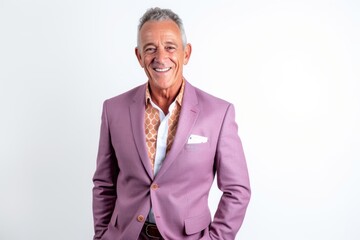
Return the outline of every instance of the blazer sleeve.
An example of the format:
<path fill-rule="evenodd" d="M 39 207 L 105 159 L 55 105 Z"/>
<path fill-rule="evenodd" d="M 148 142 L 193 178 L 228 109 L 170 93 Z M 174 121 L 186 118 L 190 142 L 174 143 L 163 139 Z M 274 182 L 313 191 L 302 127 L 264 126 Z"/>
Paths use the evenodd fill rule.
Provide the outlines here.
<path fill-rule="evenodd" d="M 242 224 L 251 195 L 249 178 L 246 161 L 241 141 L 238 132 L 238 127 L 235 121 L 235 113 L 234 106 L 230 103 L 224 118 L 219 137 L 215 160 L 215 166 L 217 174 L 217 183 L 218 187 L 222 192 L 222 196 L 220 200 L 212 222 L 210 228 L 210 237 L 213 239 L 227 239 L 225 240 L 235 239 L 236 235 Z"/>
<path fill-rule="evenodd" d="M 93 178 L 93 208 L 94 230 L 95 232 L 94 239 L 100 239 L 107 229 L 115 206 L 116 196 L 116 181 L 119 170 L 114 150 L 112 146 L 110 129 L 106 105 L 106 100 L 103 105 L 103 109 L 102 113 L 99 143 L 96 168 Z"/>

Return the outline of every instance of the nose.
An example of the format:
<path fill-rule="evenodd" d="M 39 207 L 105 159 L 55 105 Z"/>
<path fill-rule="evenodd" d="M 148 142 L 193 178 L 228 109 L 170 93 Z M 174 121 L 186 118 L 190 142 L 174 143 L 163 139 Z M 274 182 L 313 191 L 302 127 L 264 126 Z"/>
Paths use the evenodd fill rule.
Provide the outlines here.
<path fill-rule="evenodd" d="M 155 55 L 154 61 L 158 63 L 164 63 L 167 58 L 167 54 L 166 50 L 162 48 L 158 48 Z"/>

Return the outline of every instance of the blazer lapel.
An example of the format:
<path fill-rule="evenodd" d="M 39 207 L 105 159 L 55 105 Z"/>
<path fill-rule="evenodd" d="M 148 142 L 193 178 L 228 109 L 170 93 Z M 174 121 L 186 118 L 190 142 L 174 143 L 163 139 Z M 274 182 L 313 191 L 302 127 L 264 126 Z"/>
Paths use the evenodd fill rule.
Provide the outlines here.
<path fill-rule="evenodd" d="M 150 160 L 148 156 L 147 151 L 145 140 L 144 120 L 145 112 L 145 90 L 146 84 L 139 88 L 139 89 L 135 94 L 132 104 L 130 106 L 130 112 L 131 124 L 134 138 L 137 149 L 143 165 L 147 173 L 152 180 L 153 174 L 151 167 Z"/>
<path fill-rule="evenodd" d="M 158 173 L 155 177 L 155 179 L 160 178 L 162 174 L 166 171 L 176 158 L 177 156 L 184 147 L 190 135 L 192 129 L 199 114 L 198 101 L 196 94 L 195 89 L 190 83 L 186 82 L 181 110 L 178 123 L 176 134 L 171 148 L 167 154 L 160 169 Z"/>

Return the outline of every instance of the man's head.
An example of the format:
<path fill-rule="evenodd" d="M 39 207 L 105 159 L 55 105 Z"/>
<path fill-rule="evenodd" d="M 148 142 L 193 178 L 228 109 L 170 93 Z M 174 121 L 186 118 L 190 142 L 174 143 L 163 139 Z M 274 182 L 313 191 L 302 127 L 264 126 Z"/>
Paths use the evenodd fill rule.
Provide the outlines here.
<path fill-rule="evenodd" d="M 138 44 L 135 50 L 139 63 L 144 69 L 149 79 L 150 86 L 152 90 L 164 90 L 172 92 L 172 91 L 180 88 L 182 81 L 182 77 L 183 65 L 187 64 L 191 53 L 191 45 L 186 43 L 186 39 L 184 30 L 181 19 L 174 13 L 168 9 L 153 8 L 148 10 L 140 20 L 138 31 Z"/>
<path fill-rule="evenodd" d="M 146 22 L 151 21 L 158 21 L 171 20 L 175 22 L 179 28 L 181 32 L 183 47 L 185 47 L 187 43 L 187 40 L 183 23 L 180 17 L 170 9 L 162 9 L 157 7 L 155 8 L 148 9 L 140 19 L 138 27 L 138 32 L 137 43 L 139 48 L 140 32 L 140 31 L 142 27 Z"/>

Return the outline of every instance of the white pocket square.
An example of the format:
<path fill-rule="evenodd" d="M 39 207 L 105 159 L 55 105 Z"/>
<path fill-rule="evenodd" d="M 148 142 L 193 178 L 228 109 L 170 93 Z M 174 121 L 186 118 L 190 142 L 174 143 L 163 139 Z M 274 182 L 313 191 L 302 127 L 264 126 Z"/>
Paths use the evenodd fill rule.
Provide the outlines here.
<path fill-rule="evenodd" d="M 203 136 L 197 135 L 193 135 L 192 133 L 188 139 L 187 144 L 193 144 L 206 143 L 208 140 L 208 138 Z"/>

